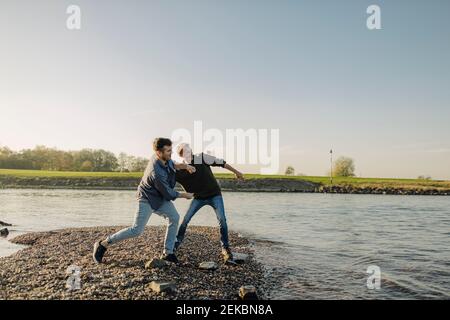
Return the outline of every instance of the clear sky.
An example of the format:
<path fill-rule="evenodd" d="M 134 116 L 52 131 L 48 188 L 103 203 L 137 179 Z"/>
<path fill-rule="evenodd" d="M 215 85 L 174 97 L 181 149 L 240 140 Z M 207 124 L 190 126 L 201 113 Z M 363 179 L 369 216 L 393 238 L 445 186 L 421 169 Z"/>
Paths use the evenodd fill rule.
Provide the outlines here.
<path fill-rule="evenodd" d="M 280 147 L 281 172 L 289 163 L 299 172 L 311 175 L 325 175 L 329 166 L 329 149 L 333 148 L 336 156 L 345 155 L 355 159 L 357 176 L 414 177 L 425 175 L 450 180 L 450 0 L 416 1 L 345 0 L 339 1 L 192 0 L 128 1 L 44 1 L 2 0 L 0 6 L 0 144 L 16 149 L 29 148 L 39 144 L 71 150 L 89 147 L 146 156 L 150 154 L 150 142 L 156 136 L 167 136 L 176 128 L 192 129 L 194 120 L 202 120 L 205 128 L 280 128 Z M 369 31 L 366 26 L 367 8 L 371 3 L 381 6 L 382 30 Z M 70 31 L 66 27 L 66 9 L 71 3 L 81 7 L 81 30 Z"/>

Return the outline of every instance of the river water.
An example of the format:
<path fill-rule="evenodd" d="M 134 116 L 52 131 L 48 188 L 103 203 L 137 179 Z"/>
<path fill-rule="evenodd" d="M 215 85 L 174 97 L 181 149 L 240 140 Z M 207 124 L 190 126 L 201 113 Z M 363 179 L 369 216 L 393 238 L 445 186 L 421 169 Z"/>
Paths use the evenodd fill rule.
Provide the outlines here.
<path fill-rule="evenodd" d="M 253 239 L 257 259 L 265 265 L 269 279 L 277 285 L 270 293 L 271 299 L 450 299 L 450 197 L 438 196 L 360 195 L 342 194 L 282 193 L 224 193 L 229 228 Z M 55 190 L 0 189 L 0 220 L 13 223 L 8 239 L 25 232 L 51 230 L 70 227 L 128 225 L 132 220 L 136 208 L 135 191 Z M 215 216 L 211 208 L 205 207 L 196 214 L 191 224 L 216 226 Z M 0 256 L 8 255 L 21 248 L 4 239 L 0 239 Z M 380 287 L 367 286 L 368 278 L 372 279 L 369 284 L 377 283 L 372 274 L 367 272 L 368 268 L 380 268 Z M 182 217 L 189 202 L 181 198 L 175 202 Z M 149 225 L 163 224 L 164 220 L 153 214 Z"/>

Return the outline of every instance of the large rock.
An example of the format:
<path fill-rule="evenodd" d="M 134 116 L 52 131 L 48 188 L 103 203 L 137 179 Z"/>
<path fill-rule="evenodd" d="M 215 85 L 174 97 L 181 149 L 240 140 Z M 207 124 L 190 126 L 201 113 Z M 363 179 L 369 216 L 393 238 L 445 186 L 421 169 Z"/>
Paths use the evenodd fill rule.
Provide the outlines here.
<path fill-rule="evenodd" d="M 172 282 L 166 282 L 152 281 L 149 285 L 151 290 L 152 290 L 157 293 L 164 293 L 164 292 L 168 293 L 172 293 L 176 291 L 176 285 Z"/>
<path fill-rule="evenodd" d="M 244 263 L 248 261 L 249 256 L 248 254 L 240 253 L 233 253 L 233 261 L 237 263 Z"/>
<path fill-rule="evenodd" d="M 145 264 L 145 269 L 155 269 L 155 268 L 159 269 L 163 268 L 168 265 L 168 262 L 164 260 L 155 258 Z"/>
<path fill-rule="evenodd" d="M 251 285 L 245 285 L 247 286 L 242 286 L 239 290 L 239 297 L 243 300 L 258 300 L 257 292 L 255 287 Z"/>
<path fill-rule="evenodd" d="M 0 221 L 0 226 L 11 226 L 13 225 L 2 221 Z"/>
<path fill-rule="evenodd" d="M 233 260 L 229 259 L 225 261 L 226 266 L 227 265 L 236 266 L 239 264 L 237 263 Z"/>
<path fill-rule="evenodd" d="M 9 234 L 9 230 L 7 228 L 4 228 L 0 229 L 0 236 L 3 237 L 7 237 Z"/>
<path fill-rule="evenodd" d="M 203 270 L 214 270 L 218 269 L 218 264 L 215 262 L 203 262 L 199 264 L 199 268 Z"/>

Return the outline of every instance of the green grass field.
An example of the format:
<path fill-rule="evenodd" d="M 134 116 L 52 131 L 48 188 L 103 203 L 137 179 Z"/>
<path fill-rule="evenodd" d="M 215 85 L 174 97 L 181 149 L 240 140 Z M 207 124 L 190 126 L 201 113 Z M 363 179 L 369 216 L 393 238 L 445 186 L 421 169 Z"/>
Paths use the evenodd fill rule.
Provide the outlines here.
<path fill-rule="evenodd" d="M 450 181 L 440 180 L 401 179 L 387 178 L 370 178 L 348 177 L 333 177 L 333 185 L 352 185 L 361 187 L 368 186 L 391 187 L 411 187 L 450 188 Z M 142 172 L 121 173 L 119 172 L 70 172 L 52 171 L 30 170 L 20 170 L 0 169 L 0 176 L 11 176 L 19 178 L 64 178 L 108 178 L 116 179 L 139 178 L 142 176 Z M 288 179 L 303 180 L 322 184 L 323 185 L 330 185 L 330 178 L 323 176 L 297 176 L 275 175 L 245 174 L 246 179 Z M 217 173 L 216 178 L 226 179 L 233 178 L 233 174 L 223 173 Z"/>

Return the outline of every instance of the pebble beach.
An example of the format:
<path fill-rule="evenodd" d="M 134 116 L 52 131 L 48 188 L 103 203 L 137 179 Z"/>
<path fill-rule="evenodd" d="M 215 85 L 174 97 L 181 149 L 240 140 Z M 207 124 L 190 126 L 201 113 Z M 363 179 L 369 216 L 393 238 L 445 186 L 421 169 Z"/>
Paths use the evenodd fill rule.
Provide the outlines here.
<path fill-rule="evenodd" d="M 140 237 L 124 241 L 111 247 L 106 253 L 102 264 L 93 263 L 92 248 L 94 242 L 121 229 L 123 227 L 101 227 L 66 229 L 46 232 L 30 233 L 15 237 L 10 241 L 27 246 L 9 257 L 0 258 L 0 299 L 132 299 L 143 300 L 166 299 L 218 299 L 233 300 L 238 299 L 239 289 L 243 286 L 255 286 L 259 298 L 265 298 L 266 286 L 263 265 L 254 259 L 250 241 L 234 232 L 230 232 L 230 242 L 234 251 L 248 255 L 248 260 L 244 263 L 236 265 L 224 264 L 220 248 L 218 228 L 195 226 L 189 227 L 184 243 L 177 252 L 179 264 L 168 264 L 161 268 L 150 268 L 147 262 L 160 257 L 166 227 L 150 225 Z M 172 283 L 175 290 L 168 292 L 155 292 L 151 285 L 155 283 Z M 203 262 L 216 262 L 217 270 L 203 270 L 198 267 Z M 79 280 L 79 287 L 70 286 L 68 282 L 74 275 L 75 269 Z"/>

